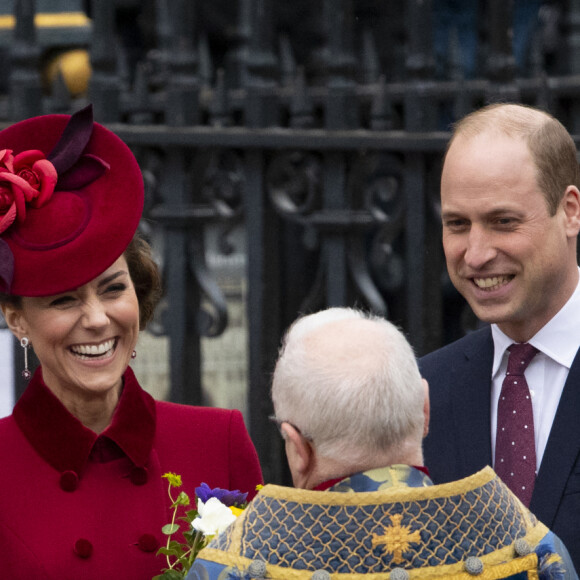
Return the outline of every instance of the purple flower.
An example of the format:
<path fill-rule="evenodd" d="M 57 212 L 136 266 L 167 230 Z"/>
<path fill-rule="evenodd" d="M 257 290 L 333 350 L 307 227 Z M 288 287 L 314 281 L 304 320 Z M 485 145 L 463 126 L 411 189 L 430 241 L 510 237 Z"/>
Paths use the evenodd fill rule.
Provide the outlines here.
<path fill-rule="evenodd" d="M 239 507 L 245 506 L 247 499 L 247 493 L 243 493 L 238 490 L 234 490 L 232 491 L 220 488 L 211 489 L 206 483 L 202 483 L 201 486 L 197 487 L 195 491 L 198 499 L 205 503 L 211 498 L 214 497 L 226 506 L 230 507 L 234 506 Z"/>

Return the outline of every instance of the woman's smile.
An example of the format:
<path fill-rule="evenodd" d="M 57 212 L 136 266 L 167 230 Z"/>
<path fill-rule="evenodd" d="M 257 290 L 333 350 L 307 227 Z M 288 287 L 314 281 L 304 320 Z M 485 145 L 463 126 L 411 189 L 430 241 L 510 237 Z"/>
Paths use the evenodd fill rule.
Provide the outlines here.
<path fill-rule="evenodd" d="M 109 358 L 113 355 L 117 343 L 117 339 L 110 339 L 97 344 L 80 344 L 72 346 L 69 349 L 75 356 L 81 360 L 101 360 Z"/>

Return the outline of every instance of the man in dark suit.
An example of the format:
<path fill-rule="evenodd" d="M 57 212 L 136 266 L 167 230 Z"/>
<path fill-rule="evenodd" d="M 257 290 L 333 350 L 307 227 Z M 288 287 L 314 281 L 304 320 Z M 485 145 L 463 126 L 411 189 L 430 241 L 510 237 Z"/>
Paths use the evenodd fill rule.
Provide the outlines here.
<path fill-rule="evenodd" d="M 561 537 L 568 548 L 577 568 L 580 564 L 580 354 L 580 294 L 576 248 L 580 222 L 580 179 L 575 146 L 565 128 L 549 114 L 520 105 L 498 104 L 476 111 L 457 124 L 446 154 L 441 181 L 443 243 L 450 279 L 481 321 L 491 324 L 421 359 L 421 372 L 430 384 L 432 412 L 431 431 L 425 442 L 425 458 L 436 484 L 466 476 L 490 464 L 539 519 Z M 518 362 L 525 370 L 516 378 L 510 361 L 514 348 L 530 349 L 531 356 Z M 517 385 L 525 393 L 514 403 L 509 385 Z M 522 479 L 531 463 L 529 480 Z M 502 442 L 506 432 L 510 432 L 505 447 Z"/>

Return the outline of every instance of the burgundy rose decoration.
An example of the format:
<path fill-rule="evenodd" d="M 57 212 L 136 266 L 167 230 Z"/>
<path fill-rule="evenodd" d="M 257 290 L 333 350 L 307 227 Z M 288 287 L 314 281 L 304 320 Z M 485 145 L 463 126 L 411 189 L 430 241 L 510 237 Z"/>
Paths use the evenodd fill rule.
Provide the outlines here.
<path fill-rule="evenodd" d="M 42 152 L 37 150 L 24 151 L 14 156 L 11 149 L 0 150 L 0 235 L 16 220 L 21 223 L 26 219 L 26 205 L 37 208 L 42 206 L 51 198 L 58 180 L 57 172 L 53 164 L 47 160 Z"/>
<path fill-rule="evenodd" d="M 11 149 L 0 150 L 0 235 L 15 222 L 20 223 L 25 222 L 27 206 L 38 208 L 47 203 L 55 191 L 78 190 L 98 179 L 109 169 L 110 165 L 99 157 L 84 152 L 92 133 L 93 127 L 92 105 L 90 105 L 72 115 L 58 142 L 47 157 L 39 150 L 29 150 L 14 155 Z"/>

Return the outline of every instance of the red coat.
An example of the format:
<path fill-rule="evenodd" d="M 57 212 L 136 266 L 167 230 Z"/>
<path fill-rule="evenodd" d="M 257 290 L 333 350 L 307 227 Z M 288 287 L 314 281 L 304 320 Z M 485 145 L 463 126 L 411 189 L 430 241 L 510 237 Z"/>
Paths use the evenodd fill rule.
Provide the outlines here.
<path fill-rule="evenodd" d="M 73 417 L 43 383 L 40 369 L 35 375 L 10 416 L 0 421 L 0 577 L 15 580 L 97 580 L 122 578 L 126 580 L 150 580 L 165 565 L 163 557 L 155 555 L 160 543 L 166 543 L 160 528 L 170 521 L 171 513 L 166 481 L 161 474 L 171 471 L 182 475 L 184 491 L 193 496 L 195 487 L 204 482 L 211 486 L 248 491 L 253 496 L 256 485 L 262 481 L 257 455 L 238 411 L 188 406 L 156 401 L 139 386 L 129 368 L 124 375 L 124 389 L 110 426 L 99 437 Z"/>

